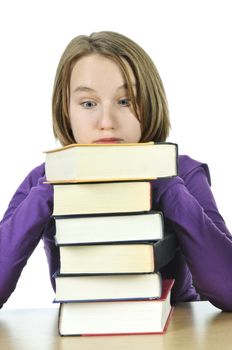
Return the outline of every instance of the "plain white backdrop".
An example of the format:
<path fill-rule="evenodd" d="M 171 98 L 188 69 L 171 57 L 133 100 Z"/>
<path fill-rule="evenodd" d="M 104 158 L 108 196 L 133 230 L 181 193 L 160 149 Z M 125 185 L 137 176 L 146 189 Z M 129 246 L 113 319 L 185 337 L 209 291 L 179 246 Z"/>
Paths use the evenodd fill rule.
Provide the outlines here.
<path fill-rule="evenodd" d="M 169 140 L 178 143 L 180 153 L 208 163 L 211 173 L 213 191 L 219 208 L 229 228 L 232 229 L 231 199 L 232 195 L 230 176 L 232 172 L 231 160 L 232 98 L 232 52 L 231 47 L 232 37 L 231 4 L 230 0 L 164 0 L 124 1 L 96 0 L 82 1 L 74 0 L 9 1 L 0 4 L 0 76 L 1 116 L 0 141 L 1 163 L 0 180 L 1 184 L 0 207 L 0 216 L 2 217 L 14 192 L 30 170 L 44 161 L 43 151 L 57 146 L 52 133 L 51 114 L 51 95 L 54 77 L 59 58 L 69 41 L 75 36 L 102 30 L 116 31 L 128 36 L 139 44 L 150 54 L 160 73 L 168 96 L 172 126 L 172 130 Z M 42 244 L 39 244 L 23 272 L 16 289 L 5 306 L 6 308 L 51 306 L 54 296 L 50 284 L 46 260 Z"/>

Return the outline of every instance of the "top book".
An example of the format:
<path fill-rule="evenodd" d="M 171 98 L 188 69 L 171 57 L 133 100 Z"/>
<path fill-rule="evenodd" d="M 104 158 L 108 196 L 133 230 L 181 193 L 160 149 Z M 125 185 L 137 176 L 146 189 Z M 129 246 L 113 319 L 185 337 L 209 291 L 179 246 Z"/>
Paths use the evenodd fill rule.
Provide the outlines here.
<path fill-rule="evenodd" d="M 75 182 L 92 182 L 113 181 L 136 180 L 140 180 L 144 179 L 149 180 L 160 178 L 177 176 L 177 167 L 178 148 L 176 143 L 160 143 L 148 142 L 146 143 L 102 144 L 74 144 L 46 152 L 45 174 L 48 182 L 52 183 Z"/>

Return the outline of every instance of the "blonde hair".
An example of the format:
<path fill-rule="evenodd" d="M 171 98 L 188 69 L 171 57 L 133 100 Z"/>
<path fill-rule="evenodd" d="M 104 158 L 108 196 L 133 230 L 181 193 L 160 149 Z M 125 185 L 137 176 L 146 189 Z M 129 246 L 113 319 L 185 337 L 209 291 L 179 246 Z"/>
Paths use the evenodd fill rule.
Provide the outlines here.
<path fill-rule="evenodd" d="M 57 68 L 54 84 L 52 99 L 52 105 L 53 127 L 55 137 L 58 138 L 62 145 L 67 145 L 75 142 L 71 127 L 69 116 L 69 89 L 71 73 L 74 66 L 79 58 L 92 54 L 99 54 L 116 62 L 122 70 L 128 89 L 129 96 L 132 101 L 132 107 L 136 117 L 138 118 L 141 124 L 141 142 L 151 141 L 160 142 L 165 141 L 169 133 L 170 126 L 168 106 L 163 84 L 155 65 L 147 53 L 137 44 L 130 39 L 123 35 L 115 32 L 107 31 L 93 33 L 88 36 L 82 35 L 75 37 L 68 45 L 62 55 Z M 136 98 L 134 94 L 133 88 L 128 70 L 124 60 L 128 63 L 132 70 L 136 80 Z"/>

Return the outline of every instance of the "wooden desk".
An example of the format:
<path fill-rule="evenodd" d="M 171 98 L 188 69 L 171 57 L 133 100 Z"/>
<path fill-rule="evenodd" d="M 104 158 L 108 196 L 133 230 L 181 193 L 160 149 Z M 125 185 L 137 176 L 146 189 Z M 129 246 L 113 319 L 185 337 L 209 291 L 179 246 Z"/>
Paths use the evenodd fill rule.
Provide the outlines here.
<path fill-rule="evenodd" d="M 195 302 L 193 303 L 183 303 L 176 306 L 166 335 L 107 336 L 105 337 L 100 336 L 90 337 L 60 337 L 57 332 L 58 309 L 55 308 L 45 309 L 0 310 L 0 350 L 72 350 L 76 349 L 85 350 L 168 350 L 196 350 L 200 349 L 205 350 L 232 350 L 232 313 L 225 313 L 214 307 L 209 302 Z"/>

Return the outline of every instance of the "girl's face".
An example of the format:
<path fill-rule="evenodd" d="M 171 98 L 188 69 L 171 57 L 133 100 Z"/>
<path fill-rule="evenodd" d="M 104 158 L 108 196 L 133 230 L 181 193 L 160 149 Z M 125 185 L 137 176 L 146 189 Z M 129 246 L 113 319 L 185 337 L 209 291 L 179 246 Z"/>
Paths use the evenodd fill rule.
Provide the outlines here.
<path fill-rule="evenodd" d="M 72 129 L 74 137 L 77 143 L 130 143 L 139 142 L 141 135 L 141 129 L 140 124 L 132 110 L 125 81 L 122 72 L 115 62 L 98 54 L 93 54 L 82 58 L 77 61 L 72 71 L 70 81 L 70 91 L 69 114 Z M 135 77 L 129 65 L 125 62 L 129 70 L 131 81 L 134 86 L 134 92 L 136 97 Z"/>

